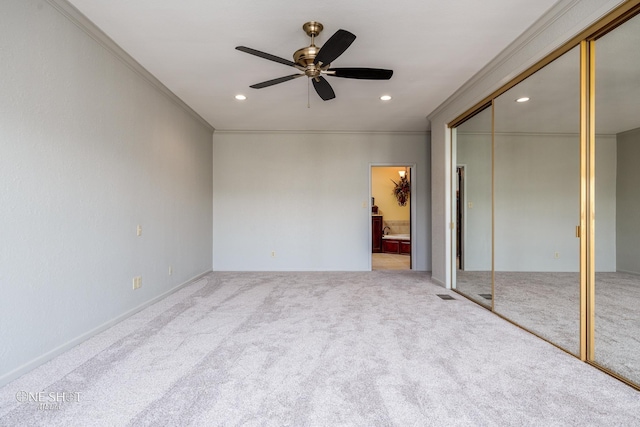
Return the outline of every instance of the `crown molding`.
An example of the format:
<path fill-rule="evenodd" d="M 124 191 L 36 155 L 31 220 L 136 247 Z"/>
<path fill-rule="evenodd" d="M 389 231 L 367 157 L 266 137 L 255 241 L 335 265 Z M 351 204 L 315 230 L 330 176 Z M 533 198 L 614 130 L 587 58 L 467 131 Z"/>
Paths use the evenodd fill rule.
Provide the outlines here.
<path fill-rule="evenodd" d="M 259 134 L 263 135 L 274 134 L 338 134 L 342 135 L 347 134 L 360 135 L 364 134 L 369 135 L 418 135 L 425 136 L 430 134 L 430 131 L 353 131 L 319 130 L 256 130 L 216 129 L 213 134 Z"/>
<path fill-rule="evenodd" d="M 83 14 L 74 6 L 65 0 L 46 0 L 51 6 L 104 48 L 147 82 L 164 95 L 171 101 L 207 127 L 212 132 L 216 129 L 147 70 Z"/>

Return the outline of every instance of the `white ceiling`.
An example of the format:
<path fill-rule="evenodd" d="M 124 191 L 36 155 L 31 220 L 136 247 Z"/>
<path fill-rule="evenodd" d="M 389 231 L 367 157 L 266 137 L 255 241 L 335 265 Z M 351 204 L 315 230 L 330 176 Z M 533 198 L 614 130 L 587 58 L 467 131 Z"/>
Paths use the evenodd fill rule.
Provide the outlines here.
<path fill-rule="evenodd" d="M 257 1 L 239 0 L 68 0 L 172 91 L 218 130 L 316 130 L 339 131 L 424 131 L 428 129 L 427 115 L 555 4 L 557 0 L 438 0 L 397 0 L 393 2 L 376 0 L 328 0 L 318 1 L 282 0 Z M 322 101 L 311 88 L 310 110 L 307 106 L 308 78 L 301 78 L 263 89 L 251 89 L 248 85 L 296 73 L 293 68 L 234 50 L 236 46 L 243 45 L 291 60 L 293 52 L 309 44 L 309 39 L 300 27 L 309 20 L 321 21 L 325 29 L 315 42 L 319 47 L 340 27 L 353 33 L 358 37 L 348 50 L 331 65 L 335 67 L 368 67 L 394 69 L 394 75 L 390 81 L 367 81 L 327 77 L 336 94 L 336 100 Z M 233 98 L 240 92 L 249 98 L 241 103 Z M 378 98 L 384 94 L 392 95 L 392 101 L 384 102 Z"/>

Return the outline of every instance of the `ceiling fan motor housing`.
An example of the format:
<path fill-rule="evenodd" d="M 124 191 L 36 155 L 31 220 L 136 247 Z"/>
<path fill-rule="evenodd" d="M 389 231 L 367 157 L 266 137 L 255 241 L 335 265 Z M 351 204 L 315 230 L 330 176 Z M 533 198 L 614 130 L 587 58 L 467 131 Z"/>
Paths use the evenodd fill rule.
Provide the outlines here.
<path fill-rule="evenodd" d="M 305 68 L 305 74 L 309 77 L 317 77 L 321 72 L 320 68 L 313 63 L 320 49 L 314 45 L 302 48 L 296 51 L 293 56 L 294 62 L 301 67 Z M 323 64 L 323 68 L 330 64 Z"/>
<path fill-rule="evenodd" d="M 303 67 L 307 67 L 309 65 L 313 65 L 313 62 L 318 53 L 320 49 L 314 45 L 310 45 L 312 46 L 305 47 L 298 50 L 294 53 L 293 58 L 295 63 Z"/>

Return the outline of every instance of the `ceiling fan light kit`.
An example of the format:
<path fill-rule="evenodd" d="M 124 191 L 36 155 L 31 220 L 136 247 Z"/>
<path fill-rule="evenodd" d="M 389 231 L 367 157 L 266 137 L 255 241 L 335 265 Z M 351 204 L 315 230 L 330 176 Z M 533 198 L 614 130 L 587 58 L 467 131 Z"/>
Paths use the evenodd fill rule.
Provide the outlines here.
<path fill-rule="evenodd" d="M 374 80 L 389 80 L 393 74 L 392 70 L 373 68 L 330 68 L 331 63 L 346 51 L 357 37 L 348 31 L 340 29 L 333 34 L 322 47 L 315 46 L 315 38 L 323 31 L 323 25 L 315 21 L 311 21 L 304 24 L 302 28 L 311 39 L 310 45 L 296 51 L 293 55 L 293 61 L 243 46 L 235 47 L 240 51 L 298 69 L 301 73 L 294 74 L 251 85 L 251 88 L 260 89 L 305 76 L 311 79 L 317 94 L 325 101 L 335 98 L 335 94 L 330 84 L 322 75 L 344 78 Z"/>

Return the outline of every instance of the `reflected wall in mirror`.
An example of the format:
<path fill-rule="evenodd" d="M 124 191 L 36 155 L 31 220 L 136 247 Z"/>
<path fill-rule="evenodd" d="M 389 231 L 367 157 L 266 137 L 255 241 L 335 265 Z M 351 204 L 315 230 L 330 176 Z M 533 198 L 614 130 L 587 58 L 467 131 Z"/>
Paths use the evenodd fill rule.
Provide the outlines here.
<path fill-rule="evenodd" d="M 580 355 L 580 240 L 575 236 L 575 228 L 580 222 L 580 47 L 575 47 L 495 99 L 494 104 L 494 177 L 495 181 L 494 280 L 494 311 L 575 355 Z"/>
<path fill-rule="evenodd" d="M 595 42 L 596 158 L 595 219 L 595 362 L 640 385 L 640 113 L 640 51 L 637 45 L 640 38 L 640 16 L 636 16 Z"/>
<path fill-rule="evenodd" d="M 456 267 L 454 273 L 456 290 L 482 305 L 491 306 L 492 298 L 492 108 L 489 106 L 455 128 L 455 154 L 456 162 L 454 206 L 456 227 L 454 235 Z"/>

